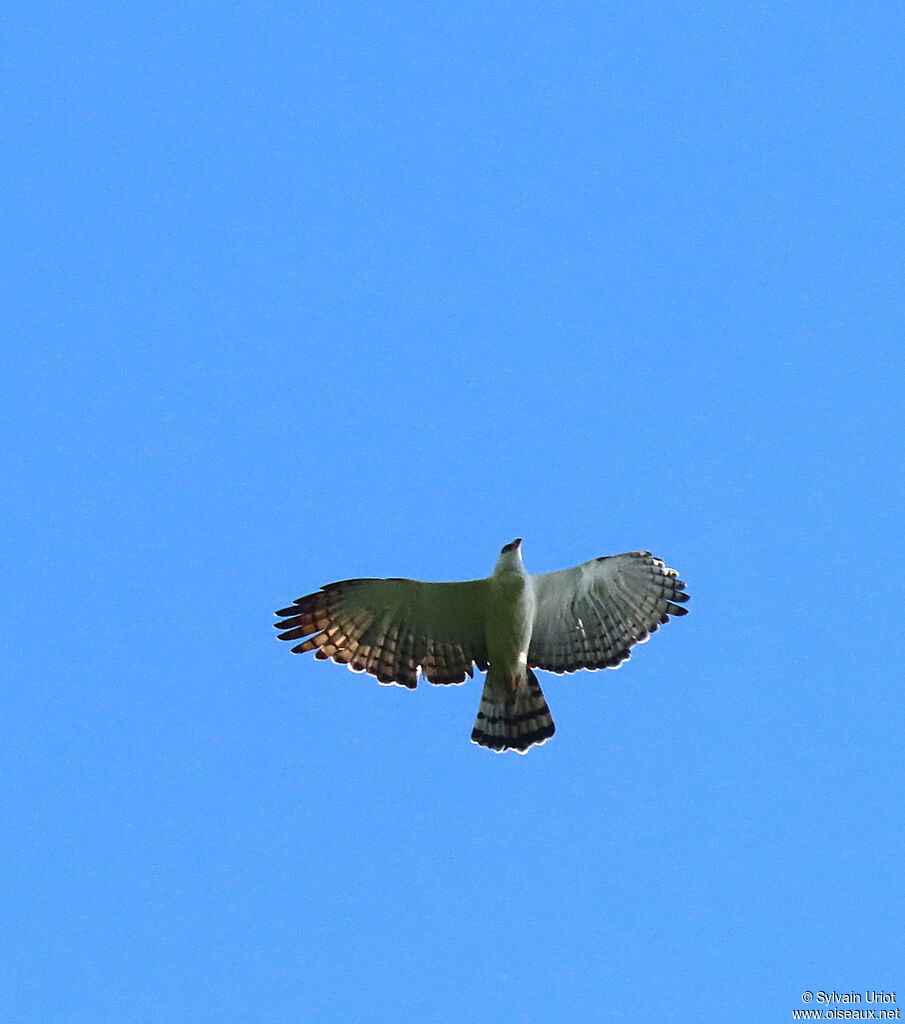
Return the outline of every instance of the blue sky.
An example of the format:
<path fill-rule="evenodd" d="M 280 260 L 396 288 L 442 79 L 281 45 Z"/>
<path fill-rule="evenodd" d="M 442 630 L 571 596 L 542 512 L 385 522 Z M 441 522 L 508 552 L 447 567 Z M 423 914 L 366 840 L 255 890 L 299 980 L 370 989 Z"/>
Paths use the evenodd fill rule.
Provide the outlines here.
<path fill-rule="evenodd" d="M 903 502 L 903 21 L 894 3 L 440 4 L 436 3 L 8 4 L 2 21 L 2 500 L 4 884 L 0 896 L 4 1020 L 17 1024 L 346 1021 L 790 1020 L 804 990 L 905 990 L 901 895 L 905 882 L 900 525 Z M 468 742 L 481 684 L 405 691 L 290 653 L 273 639 L 272 610 L 336 578 L 390 575 L 449 580 L 482 576 L 516 535 L 530 572 L 557 569 L 603 554 L 648 548 L 682 572 L 693 601 L 617 672 L 541 678 L 558 734 L 525 757 L 492 755 Z"/>

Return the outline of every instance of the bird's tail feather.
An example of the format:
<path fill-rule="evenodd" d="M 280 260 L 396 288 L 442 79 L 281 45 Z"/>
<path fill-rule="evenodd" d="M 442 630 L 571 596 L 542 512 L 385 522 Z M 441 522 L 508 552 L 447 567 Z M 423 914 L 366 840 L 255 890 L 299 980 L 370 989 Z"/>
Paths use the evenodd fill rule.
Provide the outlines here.
<path fill-rule="evenodd" d="M 542 691 L 534 672 L 528 667 L 526 679 L 514 693 L 500 697 L 491 681 L 492 665 L 484 686 L 477 717 L 471 737 L 473 742 L 499 752 L 509 749 L 524 753 L 533 745 L 542 743 L 554 735 L 555 727 Z"/>

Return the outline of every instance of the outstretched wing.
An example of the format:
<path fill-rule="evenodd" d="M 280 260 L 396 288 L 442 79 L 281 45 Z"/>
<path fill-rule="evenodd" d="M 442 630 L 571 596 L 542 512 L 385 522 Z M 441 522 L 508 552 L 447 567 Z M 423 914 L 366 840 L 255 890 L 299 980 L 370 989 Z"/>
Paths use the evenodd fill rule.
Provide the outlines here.
<path fill-rule="evenodd" d="M 484 635 L 487 580 L 445 583 L 433 583 L 404 579 L 358 579 L 332 583 L 275 613 L 284 619 L 275 624 L 281 640 L 305 640 L 291 649 L 295 654 L 314 650 L 316 659 L 327 659 L 376 676 L 381 683 L 394 683 L 413 688 L 418 684 L 418 668 L 429 682 L 439 684 L 460 683 L 473 674 L 473 662 L 486 671 L 488 659 Z"/>
<path fill-rule="evenodd" d="M 646 552 L 632 552 L 615 556 L 599 558 L 569 569 L 532 577 L 537 601 L 536 619 L 528 653 L 529 665 L 557 673 L 616 667 L 626 660 L 633 645 L 642 642 L 671 616 L 685 615 L 688 610 L 680 605 L 689 599 L 677 572 Z"/>

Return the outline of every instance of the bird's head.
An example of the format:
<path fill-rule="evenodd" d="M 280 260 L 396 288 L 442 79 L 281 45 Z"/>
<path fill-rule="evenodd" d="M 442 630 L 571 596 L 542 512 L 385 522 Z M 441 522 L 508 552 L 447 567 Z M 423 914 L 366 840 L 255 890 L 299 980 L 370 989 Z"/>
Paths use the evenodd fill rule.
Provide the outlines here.
<path fill-rule="evenodd" d="M 518 538 L 513 541 L 505 545 L 502 549 L 496 567 L 495 572 L 510 570 L 515 570 L 520 571 L 522 566 L 522 560 L 520 550 L 521 538 Z"/>

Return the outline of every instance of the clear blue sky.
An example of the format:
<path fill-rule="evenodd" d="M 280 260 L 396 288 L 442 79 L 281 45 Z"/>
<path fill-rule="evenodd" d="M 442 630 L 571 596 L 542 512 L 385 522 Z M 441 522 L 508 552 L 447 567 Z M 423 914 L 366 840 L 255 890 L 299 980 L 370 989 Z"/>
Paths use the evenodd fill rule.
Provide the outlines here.
<path fill-rule="evenodd" d="M 3 17 L 2 102 L 2 642 L 3 882 L 0 898 L 2 1017 L 10 1024 L 554 1021 L 789 1021 L 805 990 L 905 990 L 902 580 L 905 21 L 900 3 L 240 3 L 8 4 Z M 598 555 L 648 548 L 682 571 L 693 601 L 617 672 L 541 677 L 558 734 L 526 757 L 494 755 L 468 742 L 481 684 L 405 691 L 288 652 L 271 630 L 272 610 L 331 580 L 368 574 L 450 579 L 484 576 L 516 535 L 530 571 L 555 570 Z"/>

